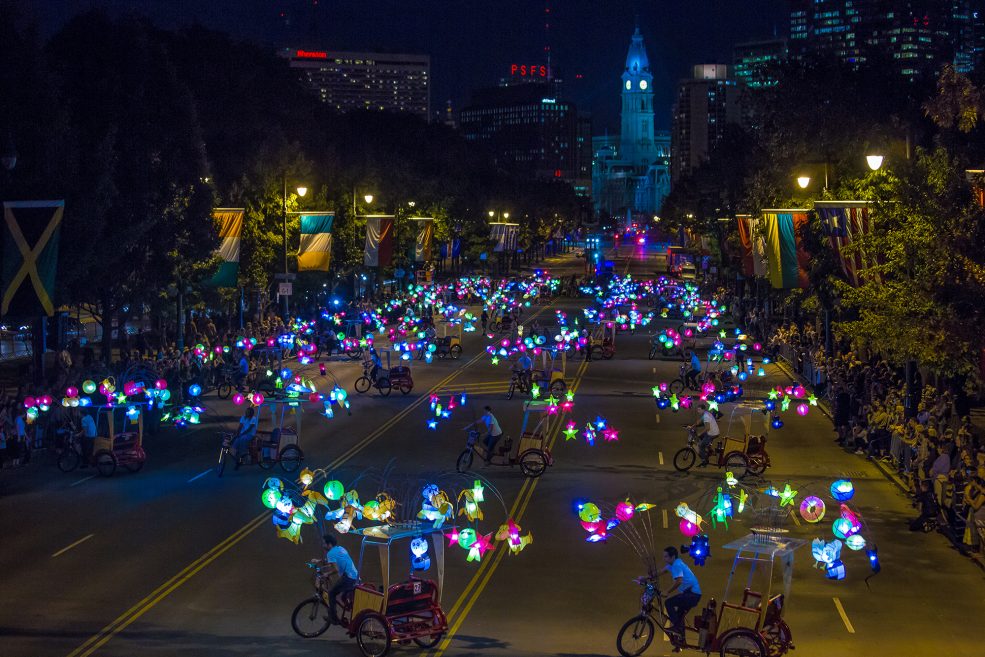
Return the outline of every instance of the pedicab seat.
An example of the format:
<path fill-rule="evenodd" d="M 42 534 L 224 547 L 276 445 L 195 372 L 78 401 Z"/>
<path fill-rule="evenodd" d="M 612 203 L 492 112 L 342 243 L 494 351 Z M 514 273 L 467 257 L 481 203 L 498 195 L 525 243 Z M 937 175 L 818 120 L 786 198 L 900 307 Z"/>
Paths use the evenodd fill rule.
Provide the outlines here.
<path fill-rule="evenodd" d="M 437 587 L 433 581 L 415 578 L 410 578 L 412 580 L 391 586 L 388 594 L 387 615 L 401 615 L 430 610 L 437 604 Z"/>

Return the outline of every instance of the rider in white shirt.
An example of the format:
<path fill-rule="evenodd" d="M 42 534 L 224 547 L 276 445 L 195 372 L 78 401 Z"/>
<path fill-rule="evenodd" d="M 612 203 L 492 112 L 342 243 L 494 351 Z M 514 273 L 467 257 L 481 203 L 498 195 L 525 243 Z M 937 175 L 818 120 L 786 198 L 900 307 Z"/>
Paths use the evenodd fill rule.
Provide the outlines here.
<path fill-rule="evenodd" d="M 698 435 L 699 445 L 699 454 L 702 460 L 699 466 L 706 466 L 708 463 L 708 448 L 719 435 L 720 431 L 718 424 L 713 414 L 708 410 L 708 406 L 706 402 L 701 402 L 698 407 L 700 415 L 698 421 L 691 427 L 697 430 L 703 427 L 702 432 Z"/>

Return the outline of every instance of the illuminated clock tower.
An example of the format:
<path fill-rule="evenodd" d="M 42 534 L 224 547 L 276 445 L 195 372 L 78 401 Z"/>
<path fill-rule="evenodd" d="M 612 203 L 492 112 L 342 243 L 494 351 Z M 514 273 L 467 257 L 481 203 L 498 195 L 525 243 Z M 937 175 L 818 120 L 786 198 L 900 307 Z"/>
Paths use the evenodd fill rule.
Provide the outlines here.
<path fill-rule="evenodd" d="M 658 158 L 654 140 L 654 119 L 652 77 L 643 38 L 637 24 L 627 55 L 625 69 L 622 75 L 621 148 L 620 159 L 637 166 L 648 166 Z"/>

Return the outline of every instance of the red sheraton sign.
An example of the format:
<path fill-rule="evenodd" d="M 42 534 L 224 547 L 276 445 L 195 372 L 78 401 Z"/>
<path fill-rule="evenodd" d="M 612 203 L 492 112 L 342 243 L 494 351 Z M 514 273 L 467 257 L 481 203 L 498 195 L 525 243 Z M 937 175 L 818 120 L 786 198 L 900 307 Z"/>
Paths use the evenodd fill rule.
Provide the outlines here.
<path fill-rule="evenodd" d="M 328 55 L 327 52 L 321 51 L 316 51 L 296 50 L 295 56 L 299 58 L 318 59 L 327 59 Z"/>

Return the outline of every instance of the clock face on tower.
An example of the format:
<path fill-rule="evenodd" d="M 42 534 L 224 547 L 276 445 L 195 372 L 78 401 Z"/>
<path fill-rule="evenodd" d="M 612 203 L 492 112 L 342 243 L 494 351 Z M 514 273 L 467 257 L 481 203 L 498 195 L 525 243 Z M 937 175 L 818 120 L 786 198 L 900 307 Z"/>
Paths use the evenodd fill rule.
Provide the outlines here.
<path fill-rule="evenodd" d="M 625 83 L 625 88 L 628 90 L 632 89 L 631 88 L 631 81 L 629 80 L 628 79 Z"/>
<path fill-rule="evenodd" d="M 639 84 L 640 89 L 642 90 L 646 90 L 648 85 L 646 80 L 641 80 Z"/>

